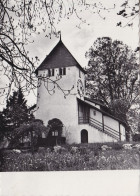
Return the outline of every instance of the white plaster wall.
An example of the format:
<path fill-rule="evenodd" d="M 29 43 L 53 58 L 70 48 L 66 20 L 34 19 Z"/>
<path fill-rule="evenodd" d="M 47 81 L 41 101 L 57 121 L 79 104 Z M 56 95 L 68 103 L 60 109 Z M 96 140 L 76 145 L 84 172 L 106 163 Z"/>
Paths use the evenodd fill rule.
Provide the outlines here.
<path fill-rule="evenodd" d="M 47 125 L 48 121 L 54 118 L 56 118 L 60 119 L 65 126 L 76 125 L 74 124 L 78 123 L 78 119 L 76 119 L 77 111 L 76 109 L 77 107 L 76 92 L 77 94 L 76 77 L 76 67 L 67 67 L 66 70 L 66 75 L 63 75 L 61 79 L 57 82 L 59 85 L 63 90 L 70 90 L 74 84 L 74 88 L 71 92 L 72 95 L 68 95 L 65 99 L 63 93 L 59 88 L 55 87 L 55 92 L 51 95 L 50 95 L 45 87 L 44 83 L 43 81 L 38 89 L 38 96 L 37 105 L 36 118 L 42 119 L 45 125 Z M 58 70 L 59 69 L 55 69 L 55 76 L 51 77 L 49 77 L 53 80 L 55 80 L 57 76 Z M 49 82 L 48 89 L 53 89 L 54 85 L 50 83 Z M 39 71 L 39 75 L 43 73 L 45 71 L 43 70 L 44 71 Z"/>
<path fill-rule="evenodd" d="M 121 141 L 125 141 L 126 140 L 125 127 L 121 124 L 120 123 L 120 127 L 121 137 Z"/>
<path fill-rule="evenodd" d="M 115 129 L 118 133 L 119 131 L 119 122 L 117 120 L 110 118 L 112 117 L 104 116 L 104 125 L 106 125 L 112 128 L 113 129 Z"/>
<path fill-rule="evenodd" d="M 102 122 L 102 113 L 92 108 L 90 108 L 90 117 L 100 122 L 101 124 Z M 94 111 L 96 111 L 96 115 L 94 115 Z"/>
<path fill-rule="evenodd" d="M 75 128 L 75 136 L 76 136 L 73 141 L 68 141 L 71 143 L 81 143 L 81 131 L 82 129 L 86 129 L 88 132 L 88 143 L 97 143 L 95 142 L 99 143 L 98 142 L 104 143 L 102 142 L 117 142 L 117 140 L 100 131 L 99 131 L 95 128 L 87 124 L 81 124 L 76 127 Z"/>

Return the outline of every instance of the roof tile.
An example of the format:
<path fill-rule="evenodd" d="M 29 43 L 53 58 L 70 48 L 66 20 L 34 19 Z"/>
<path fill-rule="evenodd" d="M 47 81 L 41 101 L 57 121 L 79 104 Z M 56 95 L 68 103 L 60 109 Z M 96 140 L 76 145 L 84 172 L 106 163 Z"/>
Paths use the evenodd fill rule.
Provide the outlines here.
<path fill-rule="evenodd" d="M 85 71 L 79 64 L 69 51 L 66 47 L 61 40 L 58 43 L 53 49 L 50 53 L 44 60 L 41 64 L 37 69 L 37 70 L 41 70 L 53 68 L 61 68 L 65 67 L 76 66 L 82 71 L 85 73 L 86 73 Z"/>

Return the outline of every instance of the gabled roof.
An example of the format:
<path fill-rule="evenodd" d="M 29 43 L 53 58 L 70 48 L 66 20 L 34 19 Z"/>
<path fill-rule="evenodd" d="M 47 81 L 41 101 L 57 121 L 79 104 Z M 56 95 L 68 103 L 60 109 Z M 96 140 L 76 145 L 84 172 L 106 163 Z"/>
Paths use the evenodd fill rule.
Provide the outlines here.
<path fill-rule="evenodd" d="M 91 102 L 95 104 L 96 105 L 104 106 L 104 104 L 96 100 L 91 99 L 87 97 L 83 97 L 85 98 L 83 99 Z"/>
<path fill-rule="evenodd" d="M 88 105 L 92 108 L 93 108 L 98 111 L 102 113 L 104 115 L 112 118 L 113 119 L 118 121 L 124 125 L 126 125 L 126 123 L 122 120 L 114 116 L 107 112 L 106 112 L 103 110 L 96 107 L 91 104 L 89 103 L 91 102 L 88 103 L 78 98 L 77 99 L 78 101 L 84 104 Z"/>
<path fill-rule="evenodd" d="M 109 113 L 111 116 L 112 114 L 112 113 L 108 107 L 104 105 L 101 101 L 93 99 L 87 98 L 89 97 L 84 97 L 84 100 L 87 101 L 88 101 L 95 104 L 95 105 L 99 105 L 102 111 Z"/>
<path fill-rule="evenodd" d="M 76 66 L 82 71 L 85 73 L 87 72 L 80 66 L 80 65 L 72 55 L 66 47 L 61 40 L 58 43 L 49 54 L 44 60 L 41 64 L 37 69 L 36 71 L 41 70 L 55 68 L 61 68 L 65 67 Z"/>

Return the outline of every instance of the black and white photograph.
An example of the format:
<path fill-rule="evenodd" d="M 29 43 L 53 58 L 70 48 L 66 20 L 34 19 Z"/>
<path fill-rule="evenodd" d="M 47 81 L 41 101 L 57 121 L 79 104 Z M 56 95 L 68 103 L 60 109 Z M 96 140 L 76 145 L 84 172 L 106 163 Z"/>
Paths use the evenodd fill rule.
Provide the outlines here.
<path fill-rule="evenodd" d="M 27 173 L 42 173 L 50 175 L 51 173 L 82 172 L 83 176 L 87 172 L 136 171 L 140 171 L 140 95 L 139 86 L 140 82 L 139 61 L 139 0 L 2 0 L 0 3 L 0 170 L 3 175 L 12 175 Z"/>

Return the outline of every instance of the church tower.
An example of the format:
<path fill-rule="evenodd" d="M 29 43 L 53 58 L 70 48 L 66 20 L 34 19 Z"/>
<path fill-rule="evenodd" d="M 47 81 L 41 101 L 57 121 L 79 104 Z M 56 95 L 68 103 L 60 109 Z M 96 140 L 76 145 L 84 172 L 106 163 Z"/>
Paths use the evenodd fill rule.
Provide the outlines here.
<path fill-rule="evenodd" d="M 49 132 L 48 141 L 52 144 L 53 139 L 57 138 L 61 136 L 61 138 L 65 137 L 67 143 L 84 143 L 107 142 L 123 141 L 126 139 L 125 126 L 125 122 L 106 112 L 105 106 L 101 103 L 95 100 L 92 100 L 86 97 L 85 96 L 85 71 L 79 64 L 69 51 L 65 46 L 61 40 L 60 40 L 54 48 L 41 64 L 36 71 L 38 78 L 38 90 L 37 103 L 36 118 L 43 120 L 44 124 L 47 125 L 49 121 L 53 122 L 57 119 L 61 125 L 61 135 L 58 127 L 54 130 Z"/>
<path fill-rule="evenodd" d="M 63 133 L 66 137 L 69 143 L 76 142 L 78 137 L 77 136 L 76 128 L 78 125 L 78 103 L 77 99 L 84 100 L 85 90 L 85 71 L 79 64 L 69 51 L 65 46 L 61 40 L 58 43 L 50 53 L 44 60 L 41 64 L 36 71 L 38 78 L 38 86 L 37 105 L 36 118 L 43 120 L 44 124 L 47 125 L 49 120 L 56 118 L 60 120 L 63 124 Z"/>

